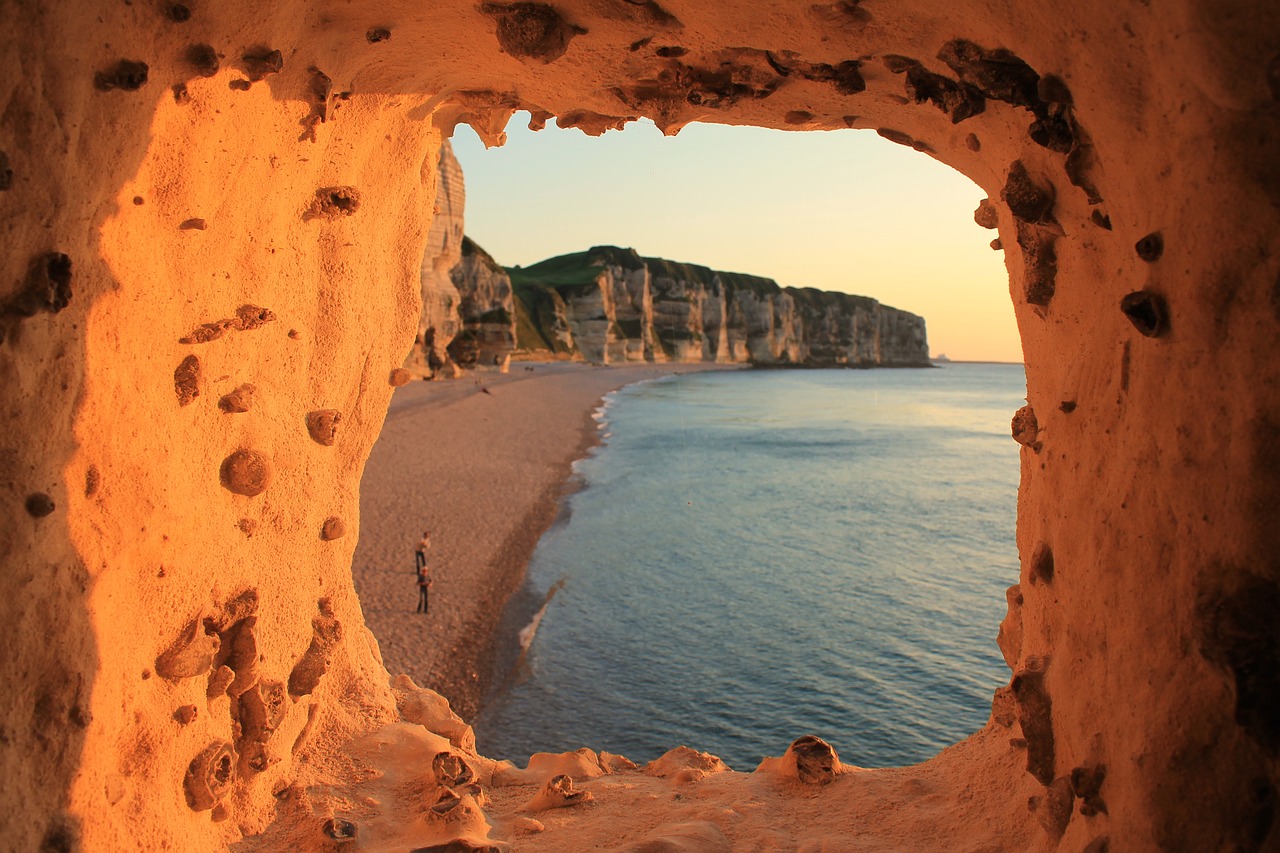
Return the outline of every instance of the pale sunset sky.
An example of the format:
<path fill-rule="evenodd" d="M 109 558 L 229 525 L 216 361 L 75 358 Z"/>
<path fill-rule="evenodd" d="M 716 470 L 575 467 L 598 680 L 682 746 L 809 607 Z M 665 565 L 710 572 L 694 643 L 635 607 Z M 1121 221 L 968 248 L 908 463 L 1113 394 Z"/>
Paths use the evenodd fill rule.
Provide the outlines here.
<path fill-rule="evenodd" d="M 782 286 L 809 287 L 864 295 L 926 317 L 931 354 L 958 360 L 1022 361 L 1002 253 L 988 247 L 996 233 L 975 225 L 972 213 L 985 193 L 961 174 L 925 155 L 884 140 L 871 131 L 791 132 L 755 128 L 692 124 L 670 139 L 645 120 L 595 138 L 551 125 L 537 133 L 527 130 L 528 113 L 518 113 L 507 128 L 507 145 L 487 151 L 469 127 L 460 126 L 451 140 L 466 181 L 465 232 L 504 266 L 519 266 L 604 244 L 635 248 L 640 254 L 773 278 Z"/>

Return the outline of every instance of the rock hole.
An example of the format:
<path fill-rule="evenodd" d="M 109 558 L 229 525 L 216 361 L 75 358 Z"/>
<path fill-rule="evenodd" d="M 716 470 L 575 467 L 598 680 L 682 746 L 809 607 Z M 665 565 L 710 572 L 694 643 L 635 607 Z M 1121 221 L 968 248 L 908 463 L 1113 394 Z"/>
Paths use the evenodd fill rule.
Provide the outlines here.
<path fill-rule="evenodd" d="M 1280 587 L 1275 582 L 1251 573 L 1236 571 L 1230 574 L 1219 571 L 1226 576 L 1222 588 L 1204 591 L 1197 602 L 1197 612 L 1201 655 L 1227 672 L 1234 683 L 1235 721 L 1273 758 L 1280 754 L 1280 622 L 1275 618 L 1280 611 Z"/>
<path fill-rule="evenodd" d="M 319 614 L 312 620 L 313 636 L 308 648 L 290 673 L 288 684 L 289 695 L 295 699 L 312 693 L 328 670 L 333 652 L 342 639 L 343 631 L 341 623 L 335 618 L 328 599 L 321 599 L 318 606 Z"/>
<path fill-rule="evenodd" d="M 235 319 L 230 323 L 239 331 L 248 331 L 256 329 L 276 319 L 274 313 L 268 309 L 249 304 L 237 307 Z"/>
<path fill-rule="evenodd" d="M 1081 800 L 1080 813 L 1084 816 L 1089 817 L 1107 813 L 1106 805 L 1101 795 L 1101 789 L 1106 776 L 1106 766 L 1102 764 L 1090 766 L 1080 766 L 1073 769 L 1070 778 L 1071 787 L 1075 797 Z"/>
<path fill-rule="evenodd" d="M 835 780 L 840 764 L 836 751 L 830 744 L 818 737 L 811 735 L 806 735 L 794 740 L 789 749 L 795 759 L 798 778 L 802 783 L 809 784 L 825 785 Z"/>
<path fill-rule="evenodd" d="M 174 375 L 174 386 L 179 406 L 184 407 L 193 402 L 200 394 L 201 367 L 199 359 L 194 355 L 187 355 L 175 370 Z"/>
<path fill-rule="evenodd" d="M 66 254 L 58 252 L 48 252 L 33 258 L 28 269 L 28 273 L 21 290 L 6 303 L 0 313 L 26 318 L 35 317 L 39 312 L 58 313 L 68 306 L 72 297 L 71 281 L 72 275 L 72 261 Z"/>
<path fill-rule="evenodd" d="M 107 69 L 96 73 L 94 79 L 94 85 L 97 90 L 106 92 L 115 89 L 120 89 L 126 91 L 135 91 L 141 88 L 147 82 L 149 69 L 146 63 L 140 61 L 120 60 L 114 65 Z"/>
<path fill-rule="evenodd" d="M 474 778 L 474 773 L 463 757 L 451 752 L 445 751 L 436 754 L 432 761 L 433 774 L 438 784 L 449 787 L 463 786 L 471 783 Z"/>
<path fill-rule="evenodd" d="M 948 65 L 961 81 L 972 85 L 987 97 L 1017 106 L 1040 108 L 1044 105 L 1039 96 L 1039 76 L 1029 65 L 1006 49 L 1000 48 L 988 50 L 971 41 L 957 39 L 945 44 L 937 57 Z"/>
<path fill-rule="evenodd" d="M 370 28 L 366 33 L 366 39 L 370 44 L 379 43 L 391 39 L 391 33 L 390 29 L 383 27 Z"/>
<path fill-rule="evenodd" d="M 215 49 L 210 44 L 201 43 L 190 45 L 185 52 L 185 60 L 195 71 L 199 75 L 206 78 L 210 78 L 216 75 L 220 67 L 220 59 Z"/>
<path fill-rule="evenodd" d="M 324 446 L 331 446 L 335 443 L 337 426 L 343 417 L 338 410 L 318 410 L 309 413 L 306 417 L 306 424 L 310 437 L 317 443 Z"/>
<path fill-rule="evenodd" d="M 931 103 L 949 117 L 954 125 L 985 111 L 986 99 L 975 87 L 954 81 L 943 75 L 932 73 L 920 65 L 913 65 L 905 71 L 905 88 L 907 96 L 918 104 Z"/>
<path fill-rule="evenodd" d="M 1121 310 L 1140 333 L 1145 336 L 1155 338 L 1162 336 L 1168 331 L 1169 323 L 1167 304 L 1161 295 L 1152 291 L 1140 290 L 1126 295 L 1121 302 Z"/>
<path fill-rule="evenodd" d="M 250 81 L 257 82 L 269 75 L 279 73 L 283 67 L 283 57 L 281 51 L 263 47 L 257 47 L 245 52 L 242 57 L 243 68 Z"/>
<path fill-rule="evenodd" d="M 1014 676 L 1010 684 L 1017 702 L 1019 720 L 1027 746 L 1027 771 L 1047 787 L 1053 780 L 1055 757 L 1054 738 L 1052 724 L 1052 704 L 1045 682 L 1049 659 L 1045 657 L 1032 657 L 1027 660 L 1026 667 Z"/>
<path fill-rule="evenodd" d="M 191 11 L 187 6 L 179 3 L 170 3 L 165 6 L 164 11 L 167 18 L 172 21 L 178 23 L 183 23 L 189 20 L 191 16 Z"/>
<path fill-rule="evenodd" d="M 881 57 L 881 61 L 890 72 L 896 74 L 904 73 L 913 68 L 920 67 L 922 63 L 917 59 L 895 54 L 886 54 Z"/>
<path fill-rule="evenodd" d="M 1053 582 L 1054 574 L 1054 559 L 1052 550 L 1049 545 L 1042 543 L 1035 551 L 1032 557 L 1029 574 L 1029 578 L 1032 584 L 1043 583 L 1049 584 Z"/>
<path fill-rule="evenodd" d="M 909 147 L 914 147 L 915 143 L 915 139 L 903 132 L 887 128 L 878 128 L 876 131 L 878 135 L 892 142 Z"/>
<path fill-rule="evenodd" d="M 56 506 L 50 496 L 42 492 L 37 492 L 28 496 L 24 502 L 24 506 L 28 514 L 34 518 L 43 518 L 49 515 L 55 510 Z"/>
<path fill-rule="evenodd" d="M 13 184 L 13 174 L 7 153 L 0 151 L 0 191 L 5 191 L 10 190 Z"/>
<path fill-rule="evenodd" d="M 1002 197 L 1015 217 L 1028 223 L 1046 223 L 1051 221 L 1054 199 L 1052 191 L 1041 187 L 1032 180 L 1024 164 L 1019 160 L 1010 165 Z"/>
<path fill-rule="evenodd" d="M 220 481 L 226 489 L 236 494 L 251 497 L 259 495 L 269 486 L 271 479 L 271 471 L 269 463 L 263 454 L 249 449 L 241 449 L 227 457 L 223 462 L 220 469 Z"/>
<path fill-rule="evenodd" d="M 1122 392 L 1127 392 L 1129 386 L 1131 355 L 1131 347 L 1130 342 L 1126 340 L 1122 348 L 1120 370 L 1120 383 Z"/>
<path fill-rule="evenodd" d="M 300 121 L 304 130 L 298 141 L 307 140 L 316 141 L 316 129 L 319 123 L 323 123 L 327 120 L 329 99 L 332 92 L 332 81 L 330 77 L 313 65 L 308 70 L 309 79 L 307 92 L 312 105 L 311 112 Z"/>
<path fill-rule="evenodd" d="M 225 413 L 244 413 L 249 411 L 255 402 L 256 386 L 247 383 L 239 386 L 231 392 L 221 397 L 218 404 L 220 410 Z"/>
<path fill-rule="evenodd" d="M 1049 150 L 1065 154 L 1076 148 L 1076 135 L 1072 123 L 1064 117 L 1051 115 L 1035 119 L 1030 126 L 1028 133 L 1033 142 Z"/>
<path fill-rule="evenodd" d="M 331 516 L 325 519 L 322 525 L 320 537 L 323 541 L 332 541 L 341 538 L 345 533 L 345 526 L 339 518 Z"/>
<path fill-rule="evenodd" d="M 60 813 L 53 818 L 42 839 L 39 853 L 75 853 L 81 849 L 81 834 L 78 822 L 73 818 L 65 814 Z"/>
<path fill-rule="evenodd" d="M 1048 307 L 1056 291 L 1057 258 L 1056 253 L 1056 236 L 1048 229 L 1023 221 L 1017 221 L 1016 226 L 1018 244 L 1022 252 L 1024 273 L 1023 292 L 1027 303 L 1035 306 Z"/>
<path fill-rule="evenodd" d="M 351 215 L 358 211 L 361 203 L 361 193 L 354 187 L 328 187 L 316 191 L 315 198 L 303 217 L 304 222 L 319 218 L 319 219 L 332 220 Z"/>
<path fill-rule="evenodd" d="M 556 9 L 543 3 L 521 2 L 507 4 L 488 2 L 480 4 L 480 12 L 497 19 L 496 36 L 502 51 L 514 57 L 532 59 L 544 63 L 550 63 L 560 58 L 567 51 L 570 40 L 575 36 L 585 33 L 584 29 L 568 24 Z"/>
<path fill-rule="evenodd" d="M 184 789 L 188 806 L 194 811 L 212 810 L 230 791 L 236 758 L 233 745 L 227 741 L 215 741 L 209 745 L 190 762 L 184 781 Z"/>
<path fill-rule="evenodd" d="M 1159 260 L 1163 253 L 1164 248 L 1163 239 L 1159 232 L 1152 232 L 1139 240 L 1135 245 L 1135 250 L 1141 259 L 1149 263 Z"/>
<path fill-rule="evenodd" d="M 357 838 L 357 825 L 351 821 L 338 818 L 327 818 L 322 826 L 322 831 L 328 838 L 339 841 L 351 840 Z"/>

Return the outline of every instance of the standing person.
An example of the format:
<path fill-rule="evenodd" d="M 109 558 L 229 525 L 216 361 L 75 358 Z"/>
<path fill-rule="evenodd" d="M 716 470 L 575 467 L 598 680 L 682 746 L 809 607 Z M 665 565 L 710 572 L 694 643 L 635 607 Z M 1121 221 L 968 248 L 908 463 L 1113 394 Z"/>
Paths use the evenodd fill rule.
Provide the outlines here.
<path fill-rule="evenodd" d="M 420 542 L 415 552 L 416 560 L 416 567 L 420 569 L 426 566 L 426 551 L 430 548 L 429 531 L 424 531 Z"/>
<path fill-rule="evenodd" d="M 427 563 L 426 552 L 430 547 L 429 531 L 424 531 L 420 542 L 415 552 L 417 581 L 419 595 L 417 608 L 416 612 L 427 614 L 429 601 L 429 592 L 431 584 L 430 571 Z"/>
<path fill-rule="evenodd" d="M 424 614 L 428 613 L 429 597 L 429 591 L 432 583 L 429 568 L 424 564 L 417 569 L 417 580 L 419 596 L 417 611 Z"/>

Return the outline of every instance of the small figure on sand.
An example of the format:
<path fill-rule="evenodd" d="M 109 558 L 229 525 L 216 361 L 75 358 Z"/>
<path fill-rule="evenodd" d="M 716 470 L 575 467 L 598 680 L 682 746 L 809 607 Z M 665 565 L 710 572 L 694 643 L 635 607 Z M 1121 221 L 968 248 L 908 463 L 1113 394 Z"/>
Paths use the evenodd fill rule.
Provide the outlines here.
<path fill-rule="evenodd" d="M 432 583 L 426 557 L 426 552 L 430 547 L 430 536 L 429 531 L 424 531 L 422 538 L 415 552 L 417 582 L 419 597 L 417 611 L 424 614 L 428 613 L 429 597 L 429 591 Z"/>

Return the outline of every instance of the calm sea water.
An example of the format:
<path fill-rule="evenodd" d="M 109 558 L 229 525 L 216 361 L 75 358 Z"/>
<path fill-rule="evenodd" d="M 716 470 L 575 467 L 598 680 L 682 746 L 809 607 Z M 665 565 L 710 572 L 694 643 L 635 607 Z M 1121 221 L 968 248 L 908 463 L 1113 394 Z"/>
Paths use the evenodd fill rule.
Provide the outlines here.
<path fill-rule="evenodd" d="M 1008 423 L 1026 393 L 1021 365 L 951 365 L 935 370 L 752 371 L 692 374 L 631 386 L 611 395 L 599 416 L 606 442 L 576 468 L 582 484 L 536 549 L 525 586 L 506 614 L 513 642 L 495 693 L 475 725 L 482 753 L 523 763 L 533 752 L 593 747 L 646 761 L 681 743 L 721 756 L 733 769 L 752 770 L 764 755 L 780 755 L 799 734 L 817 734 L 835 745 L 843 760 L 867 767 L 915 764 L 978 729 L 987 719 L 992 691 L 1010 677 L 994 641 L 1007 587 L 1018 579 L 1014 537 L 1019 456 Z"/>

